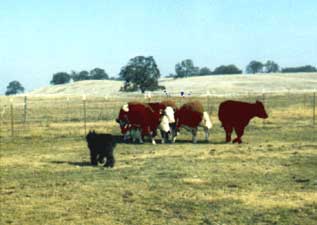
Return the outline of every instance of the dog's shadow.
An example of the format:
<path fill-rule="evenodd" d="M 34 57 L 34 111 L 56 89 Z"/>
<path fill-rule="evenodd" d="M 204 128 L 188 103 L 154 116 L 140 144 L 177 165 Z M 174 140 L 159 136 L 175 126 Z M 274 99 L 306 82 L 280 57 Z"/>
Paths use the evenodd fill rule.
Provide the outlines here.
<path fill-rule="evenodd" d="M 92 167 L 93 165 L 89 162 L 88 161 L 84 162 L 78 162 L 62 161 L 51 161 L 51 163 L 58 164 L 66 164 L 74 166 L 87 167 Z"/>

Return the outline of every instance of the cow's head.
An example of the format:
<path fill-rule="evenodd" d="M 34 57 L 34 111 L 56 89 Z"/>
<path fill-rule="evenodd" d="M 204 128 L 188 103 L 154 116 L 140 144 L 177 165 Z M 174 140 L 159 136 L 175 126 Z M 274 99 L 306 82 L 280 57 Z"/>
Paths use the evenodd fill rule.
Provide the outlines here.
<path fill-rule="evenodd" d="M 175 123 L 174 111 L 172 107 L 168 106 L 167 106 L 164 111 L 164 114 L 167 118 L 170 124 L 171 123 Z"/>
<path fill-rule="evenodd" d="M 268 118 L 268 115 L 265 110 L 263 103 L 260 101 L 256 101 L 255 106 L 256 104 L 256 115 L 257 117 L 265 119 Z"/>
<path fill-rule="evenodd" d="M 170 132 L 170 125 L 168 117 L 166 115 L 162 115 L 162 118 L 161 116 L 159 127 L 161 131 L 166 133 Z"/>
<path fill-rule="evenodd" d="M 129 123 L 128 117 L 129 107 L 127 103 L 126 105 L 122 106 L 122 107 L 117 118 L 116 117 L 116 121 L 120 126 L 122 134 L 124 134 L 128 131 Z"/>

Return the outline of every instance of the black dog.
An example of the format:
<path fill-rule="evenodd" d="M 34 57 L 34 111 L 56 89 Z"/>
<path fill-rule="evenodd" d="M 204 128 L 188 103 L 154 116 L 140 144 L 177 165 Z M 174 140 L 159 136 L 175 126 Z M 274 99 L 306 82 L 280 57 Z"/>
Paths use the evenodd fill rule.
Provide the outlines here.
<path fill-rule="evenodd" d="M 99 163 L 104 163 L 104 158 L 106 158 L 106 163 L 103 165 L 106 167 L 113 167 L 115 163 L 115 159 L 113 153 L 114 149 L 116 145 L 116 141 L 114 137 L 110 134 L 98 134 L 94 131 L 89 131 L 89 132 L 86 137 L 87 142 L 90 152 L 91 164 L 93 165 L 97 165 L 99 161 Z"/>

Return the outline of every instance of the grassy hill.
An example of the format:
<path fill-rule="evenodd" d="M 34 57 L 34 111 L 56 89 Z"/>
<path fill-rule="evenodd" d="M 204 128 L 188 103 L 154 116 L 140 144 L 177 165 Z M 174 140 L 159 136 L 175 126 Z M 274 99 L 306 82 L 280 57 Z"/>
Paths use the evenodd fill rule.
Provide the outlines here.
<path fill-rule="evenodd" d="M 213 95 L 244 94 L 251 92 L 285 92 L 289 91 L 296 92 L 306 92 L 313 91 L 317 86 L 317 73 L 311 73 L 307 74 L 277 74 L 269 75 L 265 74 L 251 75 L 231 75 L 209 76 L 202 76 L 179 79 L 167 78 L 163 78 L 160 80 L 160 84 L 166 87 L 167 91 L 173 95 L 178 95 L 181 91 L 185 91 L 185 93 L 191 93 L 194 95 L 204 95 L 208 92 Z M 126 95 L 127 93 L 118 92 L 122 85 L 122 81 L 111 81 L 107 80 L 99 81 L 91 81 L 83 81 L 62 85 L 44 87 L 28 93 L 30 95 L 83 95 L 83 94 L 95 96 L 111 96 Z M 157 94 L 164 94 L 161 90 L 154 93 Z M 128 93 L 131 94 L 140 94 L 138 93 Z"/>

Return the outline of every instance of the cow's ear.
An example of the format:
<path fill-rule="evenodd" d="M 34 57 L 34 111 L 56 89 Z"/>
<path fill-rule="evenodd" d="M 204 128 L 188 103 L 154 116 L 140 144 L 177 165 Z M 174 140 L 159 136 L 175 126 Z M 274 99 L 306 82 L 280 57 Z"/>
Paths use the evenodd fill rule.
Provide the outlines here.
<path fill-rule="evenodd" d="M 117 117 L 115 121 L 118 123 L 120 123 L 119 119 Z"/>

